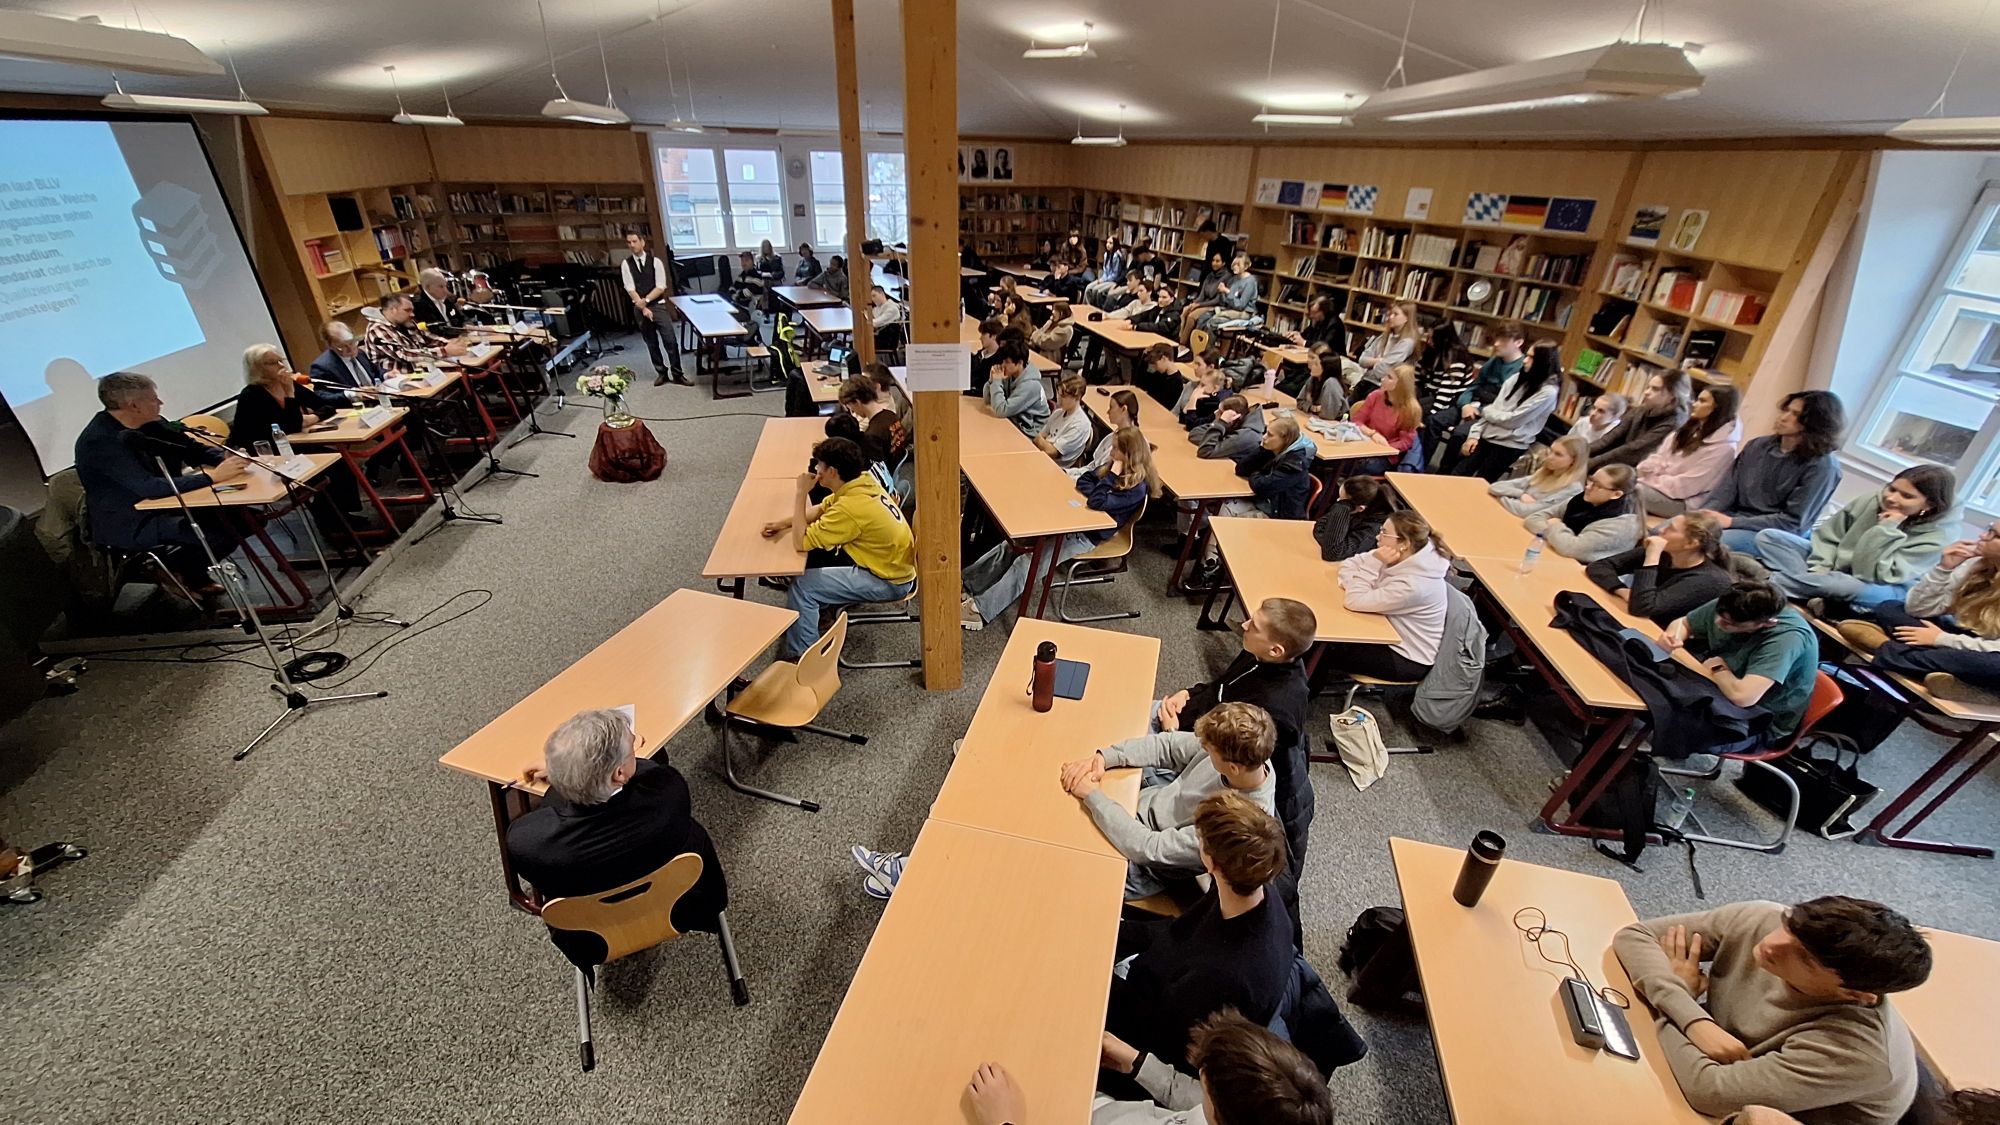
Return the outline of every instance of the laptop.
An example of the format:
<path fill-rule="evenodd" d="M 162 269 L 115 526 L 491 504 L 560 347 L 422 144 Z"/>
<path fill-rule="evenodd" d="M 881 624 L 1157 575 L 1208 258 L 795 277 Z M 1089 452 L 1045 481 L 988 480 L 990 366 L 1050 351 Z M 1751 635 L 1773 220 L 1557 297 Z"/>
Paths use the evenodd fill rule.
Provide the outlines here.
<path fill-rule="evenodd" d="M 815 374 L 825 377 L 844 377 L 847 371 L 847 363 L 849 356 L 849 349 L 837 345 L 829 347 L 826 360 L 815 368 Z"/>

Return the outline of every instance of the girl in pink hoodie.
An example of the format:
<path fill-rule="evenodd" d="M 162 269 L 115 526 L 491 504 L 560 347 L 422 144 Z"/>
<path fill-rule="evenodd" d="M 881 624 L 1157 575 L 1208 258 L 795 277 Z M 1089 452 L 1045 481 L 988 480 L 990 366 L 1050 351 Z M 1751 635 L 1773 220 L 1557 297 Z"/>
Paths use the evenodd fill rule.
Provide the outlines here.
<path fill-rule="evenodd" d="M 1638 465 L 1638 496 L 1646 515 L 1666 518 L 1700 506 L 1708 493 L 1715 488 L 1734 461 L 1742 429 L 1737 417 L 1739 394 L 1733 386 L 1721 383 L 1707 385 L 1696 397 L 1686 422 L 1668 439 Z"/>

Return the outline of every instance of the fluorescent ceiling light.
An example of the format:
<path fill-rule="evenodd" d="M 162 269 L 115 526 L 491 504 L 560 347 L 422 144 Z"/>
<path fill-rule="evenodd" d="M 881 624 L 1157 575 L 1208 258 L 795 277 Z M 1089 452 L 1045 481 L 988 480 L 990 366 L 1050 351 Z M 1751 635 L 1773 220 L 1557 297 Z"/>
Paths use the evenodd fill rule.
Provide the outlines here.
<path fill-rule="evenodd" d="M 1501 113 L 1576 106 L 1626 100 L 1628 96 L 1605 93 L 1590 93 L 1528 99 L 1510 102 L 1492 103 L 1398 114 L 1384 119 L 1393 122 L 1418 122 Z"/>
<path fill-rule="evenodd" d="M 185 40 L 171 35 L 104 26 L 94 17 L 72 19 L 26 12 L 0 12 L 0 55 L 97 67 L 117 71 L 189 76 L 211 76 L 223 73 L 223 66 Z"/>
<path fill-rule="evenodd" d="M 444 92 L 446 113 L 442 115 L 420 114 L 412 114 L 408 112 L 402 102 L 393 64 L 382 67 L 389 75 L 395 95 L 398 112 L 391 118 L 392 122 L 400 125 L 461 126 L 465 123 L 451 111 L 448 92 Z"/>
<path fill-rule="evenodd" d="M 1094 27 L 1093 23 L 1086 21 L 1084 25 L 1084 40 L 1080 43 L 1058 47 L 1044 48 L 1033 46 L 1023 52 L 1023 59 L 1093 59 L 1097 57 L 1090 45 L 1090 34 Z"/>
<path fill-rule="evenodd" d="M 614 106 L 600 105 L 579 101 L 565 96 L 553 99 L 546 103 L 540 112 L 546 117 L 595 124 L 626 124 L 630 122 L 629 116 Z"/>
<path fill-rule="evenodd" d="M 1950 145 L 2000 147 L 2000 117 L 1931 117 L 1912 119 L 1889 129 L 1888 136 L 1901 140 L 1933 145 Z"/>
<path fill-rule="evenodd" d="M 1071 145 L 1086 146 L 1123 147 L 1128 143 L 1122 136 L 1091 136 L 1077 135 L 1071 139 Z"/>
<path fill-rule="evenodd" d="M 1704 81 L 1682 47 L 1670 44 L 1619 42 L 1602 47 L 1385 90 L 1369 97 L 1354 113 L 1360 121 L 1404 121 L 1434 119 L 1443 111 L 1508 112 L 1621 98 L 1670 98 L 1694 95 Z"/>
<path fill-rule="evenodd" d="M 1253 124 L 1275 125 L 1330 126 L 1346 126 L 1351 124 L 1351 117 L 1344 115 L 1303 113 L 1261 112 L 1251 118 Z"/>
<path fill-rule="evenodd" d="M 252 116 L 268 114 L 268 110 L 260 104 L 246 99 L 218 99 L 139 94 L 129 94 L 120 90 L 104 97 L 100 103 L 107 108 L 138 111 L 167 111 L 226 114 Z"/>
<path fill-rule="evenodd" d="M 683 121 L 678 117 L 666 127 L 671 131 L 682 133 L 699 134 L 705 132 L 704 128 L 698 123 Z"/>

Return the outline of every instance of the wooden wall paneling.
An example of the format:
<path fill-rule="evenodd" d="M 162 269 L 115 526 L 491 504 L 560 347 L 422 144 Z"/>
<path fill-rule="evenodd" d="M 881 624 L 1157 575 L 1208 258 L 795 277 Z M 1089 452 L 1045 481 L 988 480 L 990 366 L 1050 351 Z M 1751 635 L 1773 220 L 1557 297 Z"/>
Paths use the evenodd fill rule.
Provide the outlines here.
<path fill-rule="evenodd" d="M 1708 221 L 1693 252 L 1702 257 L 1773 270 L 1785 270 L 1805 240 L 1825 189 L 1848 154 L 1829 150 L 1788 149 L 1740 151 L 1663 151 L 1646 153 L 1633 205 L 1663 204 L 1671 208 L 1665 230 L 1669 240 L 1686 210 L 1708 210 Z"/>
<path fill-rule="evenodd" d="M 431 154 L 424 134 L 430 130 L 380 122 L 268 117 L 251 119 L 251 134 L 262 148 L 267 171 L 280 192 L 287 195 L 348 191 L 360 188 L 427 182 L 434 179 Z"/>
<path fill-rule="evenodd" d="M 442 181 L 488 181 L 498 183 L 638 183 L 648 179 L 648 162 L 636 151 L 629 129 L 603 127 L 464 126 L 460 127 L 424 127 L 435 163 L 435 178 Z M 428 175 L 414 178 L 419 181 L 434 178 Z"/>
<path fill-rule="evenodd" d="M 1380 190 L 1374 217 L 1392 221 L 1402 221 L 1410 187 L 1432 188 L 1429 222 L 1460 224 L 1468 196 L 1474 191 L 1529 195 L 1591 198 L 1597 201 L 1588 235 L 1600 235 L 1606 227 L 1608 212 L 1628 166 L 1629 154 L 1615 150 L 1394 148 L 1337 145 L 1322 147 L 1272 147 L 1258 149 L 1256 170 L 1252 181 L 1275 178 L 1377 186 Z"/>
<path fill-rule="evenodd" d="M 1242 191 L 1257 151 L 1249 146 L 1145 145 L 1120 148 L 1085 148 L 1075 150 L 1076 186 L 1125 194 L 1158 196 L 1230 203 L 1242 201 Z"/>
<path fill-rule="evenodd" d="M 266 163 L 263 147 L 252 133 L 242 151 L 250 188 L 251 231 L 249 250 L 287 353 L 297 367 L 308 364 L 318 353 L 320 313 L 292 240 L 292 208 L 277 186 Z"/>

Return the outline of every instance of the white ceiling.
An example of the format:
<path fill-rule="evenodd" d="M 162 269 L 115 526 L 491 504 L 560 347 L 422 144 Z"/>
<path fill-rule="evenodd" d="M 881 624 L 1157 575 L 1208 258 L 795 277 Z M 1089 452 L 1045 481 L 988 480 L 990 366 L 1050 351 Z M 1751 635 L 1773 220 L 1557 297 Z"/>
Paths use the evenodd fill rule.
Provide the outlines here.
<path fill-rule="evenodd" d="M 1248 120 L 1265 98 L 1273 109 L 1317 109 L 1380 87 L 1394 62 L 1406 17 L 1412 24 L 1406 70 L 1414 82 L 1601 44 L 1630 29 L 1638 0 L 1414 0 L 1365 0 L 960 0 L 960 123 L 966 135 L 1069 135 L 1082 114 L 1088 130 L 1102 132 L 1126 102 L 1126 135 L 1136 138 L 1261 137 Z M 1672 102 L 1572 108 L 1430 124 L 1316 132 L 1323 136 L 1670 138 L 1877 132 L 1930 106 L 1961 45 L 1973 43 L 1946 109 L 1956 115 L 2000 115 L 2000 9 L 1974 34 L 1985 0 L 1656 0 L 1647 37 L 1704 44 L 1696 62 L 1709 78 L 1699 97 Z M 13 7 L 174 32 L 221 59 L 228 42 L 251 96 L 277 108 L 390 114 L 394 110 L 382 64 L 395 64 L 412 112 L 441 112 L 438 82 L 448 83 L 456 111 L 469 118 L 533 117 L 552 92 L 534 0 L 7 0 Z M 594 37 L 603 31 L 617 102 L 641 122 L 693 115 L 710 124 L 807 129 L 836 127 L 828 4 L 819 0 L 548 0 L 548 20 L 564 85 L 575 98 L 598 101 L 605 93 Z M 901 127 L 901 44 L 896 0 L 857 0 L 865 125 L 890 132 Z M 83 68 L 0 59 L 0 90 L 105 93 L 108 75 Z M 1032 34 L 1057 44 L 1080 34 L 1084 19 L 1095 20 L 1095 60 L 1028 61 L 1019 57 Z M 227 95 L 228 81 L 127 76 L 129 92 Z M 1269 83 L 1274 2 L 1284 5 Z M 673 48 L 672 98 L 664 46 Z M 1288 128 L 1271 136 L 1315 135 Z"/>

